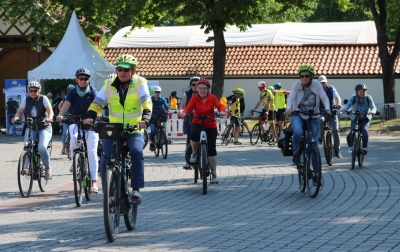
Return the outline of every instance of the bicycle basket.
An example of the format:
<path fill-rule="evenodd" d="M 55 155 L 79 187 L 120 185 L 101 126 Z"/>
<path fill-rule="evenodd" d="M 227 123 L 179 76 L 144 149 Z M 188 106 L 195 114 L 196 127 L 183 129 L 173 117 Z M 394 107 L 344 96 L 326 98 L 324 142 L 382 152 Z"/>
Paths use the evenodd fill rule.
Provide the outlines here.
<path fill-rule="evenodd" d="M 152 114 L 151 122 L 159 121 L 160 122 L 166 122 L 168 119 L 168 112 L 161 109 L 157 109 L 159 110 L 155 110 Z"/>
<path fill-rule="evenodd" d="M 96 132 L 100 133 L 99 134 L 99 138 L 114 139 L 119 139 L 124 136 L 124 124 L 122 123 L 107 123 L 99 122 L 98 124 L 97 122 L 97 127 Z"/>

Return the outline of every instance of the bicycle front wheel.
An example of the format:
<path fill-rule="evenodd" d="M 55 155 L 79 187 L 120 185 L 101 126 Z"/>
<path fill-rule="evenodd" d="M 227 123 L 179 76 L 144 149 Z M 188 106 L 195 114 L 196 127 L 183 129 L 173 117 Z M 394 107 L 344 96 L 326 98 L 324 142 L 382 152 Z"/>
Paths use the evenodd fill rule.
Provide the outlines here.
<path fill-rule="evenodd" d="M 300 161 L 298 166 L 297 167 L 298 171 L 299 189 L 301 192 L 305 192 L 306 185 L 306 181 L 305 166 L 306 168 L 305 161 L 305 154 L 304 150 L 302 151 L 300 151 Z M 299 144 L 302 145 L 303 145 L 303 143 Z"/>
<path fill-rule="evenodd" d="M 350 154 L 352 154 L 351 165 L 351 169 L 353 170 L 355 166 L 355 162 L 357 154 L 359 150 L 358 138 L 358 134 L 355 133 L 355 131 L 352 135 L 353 142 L 352 145 L 351 149 L 352 153 Z"/>
<path fill-rule="evenodd" d="M 67 129 L 66 135 L 67 133 L 66 140 L 65 144 L 67 149 L 67 151 L 66 149 L 68 159 L 72 160 L 71 159 L 71 155 L 70 146 L 70 141 L 69 130 Z"/>
<path fill-rule="evenodd" d="M 251 132 L 250 138 L 250 142 L 252 146 L 256 145 L 259 140 L 261 133 L 261 128 L 259 124 L 255 124 Z"/>
<path fill-rule="evenodd" d="M 38 184 L 41 192 L 45 192 L 47 189 L 48 180 L 45 180 L 45 168 L 43 164 L 39 155 L 38 155 L 37 159 L 38 171 Z"/>
<path fill-rule="evenodd" d="M 275 128 L 275 138 L 276 142 L 278 138 L 279 140 L 280 133 L 281 131 L 280 126 L 278 122 L 274 122 Z"/>
<path fill-rule="evenodd" d="M 364 155 L 361 150 L 362 150 L 363 142 L 362 138 L 362 134 L 359 134 L 359 138 L 358 142 L 359 142 L 358 146 L 358 150 L 357 154 L 358 158 L 358 163 L 359 167 L 362 167 L 363 166 L 364 156 Z"/>
<path fill-rule="evenodd" d="M 144 130 L 143 136 L 144 138 L 144 143 L 143 148 L 144 150 L 147 145 L 148 143 L 148 138 L 149 138 L 147 130 Z"/>
<path fill-rule="evenodd" d="M 207 185 L 208 167 L 208 163 L 207 161 L 208 157 L 207 151 L 207 147 L 205 144 L 201 144 L 200 151 L 200 167 L 202 175 L 203 185 L 203 194 L 206 194 L 207 192 Z"/>
<path fill-rule="evenodd" d="M 315 145 L 316 146 L 308 147 L 312 149 L 308 152 L 306 156 L 307 160 L 306 165 L 307 190 L 310 197 L 314 198 L 318 195 L 321 185 L 322 170 L 321 167 L 321 158 L 318 147 Z"/>
<path fill-rule="evenodd" d="M 18 184 L 20 193 L 22 197 L 29 197 L 30 194 L 32 189 L 33 182 L 33 178 L 32 174 L 33 170 L 32 168 L 32 164 L 29 152 L 24 150 L 21 154 L 19 159 L 18 166 Z"/>
<path fill-rule="evenodd" d="M 329 130 L 324 133 L 324 140 L 323 138 L 324 144 L 324 152 L 327 164 L 330 166 L 332 166 L 333 162 L 333 152 L 332 139 L 332 135 L 330 130 Z"/>
<path fill-rule="evenodd" d="M 73 158 L 73 176 L 74 190 L 75 200 L 77 207 L 80 207 L 82 203 L 83 185 L 84 178 L 82 172 L 83 157 L 82 156 L 79 152 L 75 152 Z"/>
<path fill-rule="evenodd" d="M 86 182 L 82 184 L 87 186 L 85 187 L 84 185 L 83 188 L 85 193 L 85 197 L 87 201 L 89 201 L 91 197 L 91 187 L 92 183 L 90 174 L 89 169 L 88 159 L 84 156 L 82 156 L 82 169 L 81 171 L 82 177 L 85 181 Z"/>
<path fill-rule="evenodd" d="M 168 154 L 168 142 L 166 134 L 167 133 L 163 130 L 165 129 L 160 129 L 160 137 L 161 135 L 160 143 L 160 147 L 163 158 L 166 159 Z"/>
<path fill-rule="evenodd" d="M 107 238 L 110 242 L 114 242 L 118 234 L 119 229 L 120 217 L 120 206 L 117 202 L 117 191 L 119 187 L 117 184 L 117 172 L 113 170 L 113 166 L 107 166 L 105 186 L 104 190 L 103 205 L 103 209 L 105 229 L 106 234 Z"/>
<path fill-rule="evenodd" d="M 224 135 L 225 139 L 225 145 L 228 145 L 231 141 L 231 136 L 232 126 L 230 123 L 227 128 Z"/>
<path fill-rule="evenodd" d="M 4 134 L 8 133 L 6 129 L 6 117 L 4 116 L 5 117 L 1 117 L 0 120 L 0 131 L 3 135 Z"/>

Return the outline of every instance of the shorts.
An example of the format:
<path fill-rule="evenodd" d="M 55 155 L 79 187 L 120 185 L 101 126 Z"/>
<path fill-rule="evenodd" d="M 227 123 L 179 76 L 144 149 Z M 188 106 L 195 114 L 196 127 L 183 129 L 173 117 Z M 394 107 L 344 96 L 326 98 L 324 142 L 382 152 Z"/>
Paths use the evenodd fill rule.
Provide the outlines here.
<path fill-rule="evenodd" d="M 276 114 L 276 118 L 278 121 L 279 122 L 284 122 L 285 120 L 285 114 L 284 114 L 286 110 L 285 108 L 281 108 L 283 109 L 278 109 L 277 113 Z"/>
<path fill-rule="evenodd" d="M 268 111 L 268 122 L 271 122 L 275 120 L 275 111 Z"/>
<path fill-rule="evenodd" d="M 240 124 L 239 121 L 238 117 L 234 116 L 231 116 L 230 119 L 233 124 L 237 127 L 239 127 Z"/>
<path fill-rule="evenodd" d="M 208 151 L 208 156 L 217 156 L 216 147 L 217 129 L 218 128 L 205 128 L 205 130 L 207 135 Z M 197 124 L 193 124 L 191 125 L 190 136 L 190 140 L 196 142 L 200 142 L 201 125 Z"/>

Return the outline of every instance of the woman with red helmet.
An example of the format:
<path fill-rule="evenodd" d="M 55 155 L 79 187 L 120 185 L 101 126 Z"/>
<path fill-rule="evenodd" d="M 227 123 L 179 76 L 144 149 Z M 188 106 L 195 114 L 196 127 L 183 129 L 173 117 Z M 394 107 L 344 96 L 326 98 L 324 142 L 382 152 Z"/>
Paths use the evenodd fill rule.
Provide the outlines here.
<path fill-rule="evenodd" d="M 216 96 L 210 93 L 210 82 L 206 79 L 203 78 L 198 81 L 197 85 L 197 89 L 198 93 L 192 97 L 187 105 L 184 109 L 180 110 L 178 115 L 184 117 L 193 110 L 195 116 L 199 116 L 204 113 L 207 116 L 214 114 L 214 108 L 217 108 L 221 115 L 225 115 L 225 107 L 221 104 Z M 216 184 L 219 182 L 216 172 L 216 168 L 217 164 L 216 155 L 217 155 L 216 148 L 217 126 L 215 118 L 205 119 L 205 129 L 207 136 L 209 161 L 212 171 L 212 182 Z M 200 139 L 201 125 L 201 120 L 195 117 L 193 117 L 192 123 L 190 131 L 190 140 L 193 153 L 190 159 L 190 163 L 195 163 L 197 159 L 197 151 Z"/>

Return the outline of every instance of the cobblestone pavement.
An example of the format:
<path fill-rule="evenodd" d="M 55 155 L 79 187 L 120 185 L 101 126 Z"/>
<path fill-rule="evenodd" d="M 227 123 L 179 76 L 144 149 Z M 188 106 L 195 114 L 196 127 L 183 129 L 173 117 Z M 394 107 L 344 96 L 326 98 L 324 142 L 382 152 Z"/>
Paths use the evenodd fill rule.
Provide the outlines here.
<path fill-rule="evenodd" d="M 400 164 L 400 135 L 387 135 L 379 136 L 371 134 L 368 154 L 362 168 L 350 169 L 350 158 L 346 148 L 342 146 L 343 159 L 335 159 L 333 166 L 323 165 L 324 187 L 314 200 L 298 190 L 297 170 L 290 165 L 291 158 L 282 156 L 278 148 L 265 145 L 250 146 L 248 138 L 244 137 L 241 146 L 218 146 L 218 169 L 220 180 L 219 185 L 209 185 L 208 195 L 202 195 L 201 183 L 193 184 L 193 171 L 182 170 L 184 142 L 180 140 L 169 146 L 168 159 L 157 158 L 146 148 L 145 153 L 145 171 L 146 187 L 141 191 L 145 199 L 139 209 L 137 228 L 128 232 L 122 220 L 118 239 L 113 244 L 107 241 L 104 230 L 102 204 L 103 194 L 94 195 L 90 201 L 76 208 L 73 193 L 72 176 L 69 172 L 70 161 L 63 155 L 59 154 L 61 150 L 60 136 L 54 136 L 52 158 L 53 178 L 49 183 L 49 190 L 44 193 L 38 192 L 38 184 L 34 184 L 34 194 L 29 198 L 21 198 L 18 191 L 17 176 L 17 162 L 22 149 L 22 137 L 12 137 L 0 136 L 0 229 L 0 251 L 116 251 L 120 250 L 151 251 L 361 251 L 400 251 Z"/>

